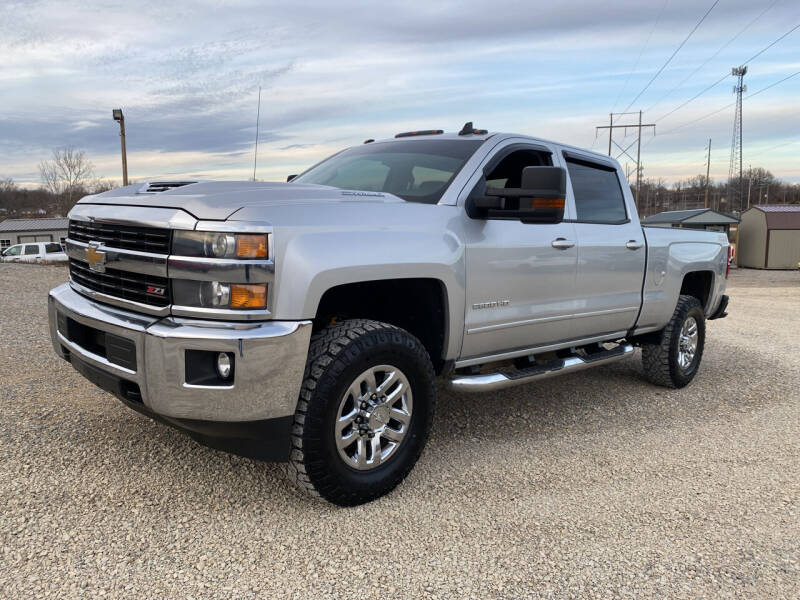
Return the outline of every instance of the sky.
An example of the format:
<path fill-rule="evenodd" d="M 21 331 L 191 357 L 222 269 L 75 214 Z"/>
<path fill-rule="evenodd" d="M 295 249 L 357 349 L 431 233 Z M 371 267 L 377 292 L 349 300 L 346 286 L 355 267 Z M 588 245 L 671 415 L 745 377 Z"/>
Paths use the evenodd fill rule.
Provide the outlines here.
<path fill-rule="evenodd" d="M 156 179 L 252 179 L 259 85 L 261 89 L 257 179 L 280 180 L 347 146 L 409 130 L 435 128 L 456 132 L 467 120 L 491 131 L 520 133 L 608 152 L 607 131 L 596 133 L 595 126 L 608 124 L 610 112 L 644 111 L 643 122 L 656 124 L 655 138 L 648 130 L 641 145 L 644 176 L 672 181 L 704 172 L 708 139 L 712 138 L 711 178 L 727 179 L 734 115 L 731 68 L 749 61 L 743 105 L 744 164 L 769 168 L 777 177 L 800 183 L 800 27 L 764 51 L 766 47 L 800 24 L 800 3 L 796 0 L 671 0 L 591 2 L 577 1 L 544 2 L 493 0 L 371 2 L 351 0 L 289 2 L 184 0 L 136 1 L 0 0 L 0 179 L 10 177 L 23 186 L 39 185 L 38 163 L 56 147 L 73 146 L 86 152 L 98 177 L 121 181 L 118 128 L 110 111 L 121 106 L 125 113 L 129 176 L 138 182 Z M 635 140 L 632 130 L 614 136 L 623 148 Z M 615 116 L 616 123 L 634 123 L 639 115 Z M 688 104 L 683 103 L 718 82 Z"/>

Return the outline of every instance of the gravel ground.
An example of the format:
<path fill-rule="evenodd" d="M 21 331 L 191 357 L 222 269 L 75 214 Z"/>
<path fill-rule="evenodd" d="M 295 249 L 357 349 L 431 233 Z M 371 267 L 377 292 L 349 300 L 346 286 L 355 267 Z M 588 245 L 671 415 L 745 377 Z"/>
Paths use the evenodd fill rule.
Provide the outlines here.
<path fill-rule="evenodd" d="M 391 495 L 366 506 L 345 510 L 304 498 L 286 483 L 278 467 L 208 450 L 179 433 L 136 414 L 85 381 L 53 354 L 46 329 L 46 290 L 67 278 L 64 268 L 0 265 L 0 548 L 0 597 L 12 598 L 55 597 L 202 598 L 518 598 L 522 597 L 799 598 L 800 590 L 800 273 L 739 270 L 732 272 L 730 317 L 710 324 L 702 372 L 687 390 L 670 391 L 645 384 L 638 359 L 492 395 L 459 395 L 442 391 L 433 433 L 425 454 L 406 482 Z"/>

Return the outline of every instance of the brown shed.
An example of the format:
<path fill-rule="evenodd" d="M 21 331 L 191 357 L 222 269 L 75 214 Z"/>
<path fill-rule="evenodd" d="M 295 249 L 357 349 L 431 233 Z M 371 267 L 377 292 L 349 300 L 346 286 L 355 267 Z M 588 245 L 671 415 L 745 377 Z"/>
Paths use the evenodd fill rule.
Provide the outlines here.
<path fill-rule="evenodd" d="M 744 267 L 771 269 L 789 269 L 796 268 L 800 262 L 800 205 L 756 205 L 742 213 L 737 251 L 737 265 Z"/>

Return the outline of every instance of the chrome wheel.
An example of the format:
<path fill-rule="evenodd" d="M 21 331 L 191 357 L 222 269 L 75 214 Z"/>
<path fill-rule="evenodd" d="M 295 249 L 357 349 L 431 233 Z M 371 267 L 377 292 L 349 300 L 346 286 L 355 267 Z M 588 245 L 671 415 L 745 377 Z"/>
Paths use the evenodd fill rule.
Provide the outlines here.
<path fill-rule="evenodd" d="M 394 455 L 404 440 L 409 428 L 413 406 L 411 387 L 406 376 L 399 368 L 389 365 L 379 365 L 368 369 L 359 375 L 351 384 L 340 402 L 335 425 L 335 437 L 338 453 L 348 466 L 361 470 L 372 469 L 384 463 Z"/>
<path fill-rule="evenodd" d="M 678 358 L 678 362 L 680 367 L 685 371 L 692 363 L 696 354 L 698 343 L 698 326 L 694 317 L 688 317 L 685 321 L 682 327 L 679 339 Z"/>

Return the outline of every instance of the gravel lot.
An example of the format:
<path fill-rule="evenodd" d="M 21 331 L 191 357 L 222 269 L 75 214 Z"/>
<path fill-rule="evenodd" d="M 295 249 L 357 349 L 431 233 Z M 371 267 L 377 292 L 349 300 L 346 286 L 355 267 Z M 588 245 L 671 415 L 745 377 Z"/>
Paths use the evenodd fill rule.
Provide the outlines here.
<path fill-rule="evenodd" d="M 183 435 L 131 411 L 78 376 L 68 364 L 54 357 L 46 329 L 46 290 L 66 279 L 65 268 L 0 264 L 0 597 L 258 598 L 361 598 L 680 597 L 799 598 L 800 590 L 800 273 L 739 270 L 732 272 L 730 317 L 710 323 L 703 368 L 693 385 L 671 392 L 645 384 L 637 359 L 492 395 L 458 395 L 442 391 L 432 439 L 410 478 L 391 495 L 364 507 L 342 509 L 309 500 L 292 490 L 277 467 L 206 449 Z"/>

